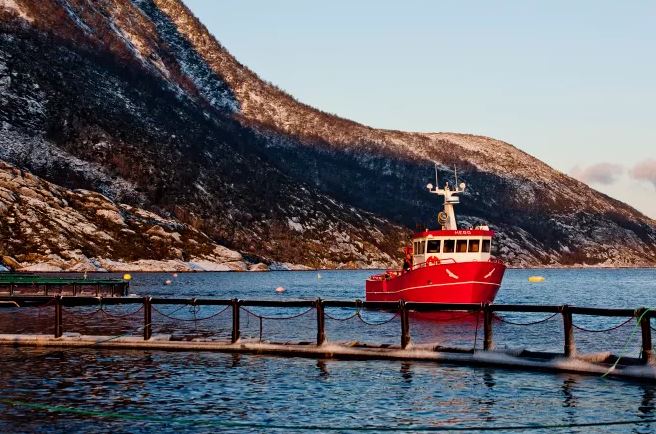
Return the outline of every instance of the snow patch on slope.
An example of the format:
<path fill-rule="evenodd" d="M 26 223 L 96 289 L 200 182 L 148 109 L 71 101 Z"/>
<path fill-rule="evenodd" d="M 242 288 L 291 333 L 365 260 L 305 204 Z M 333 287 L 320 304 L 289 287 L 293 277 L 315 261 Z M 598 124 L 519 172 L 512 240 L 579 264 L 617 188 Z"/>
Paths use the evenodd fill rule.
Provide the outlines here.
<path fill-rule="evenodd" d="M 83 30 L 86 34 L 94 34 L 93 30 L 84 22 L 77 12 L 70 3 L 66 0 L 60 0 L 61 3 L 70 19 L 76 24 L 76 26 Z"/>
<path fill-rule="evenodd" d="M 168 44 L 182 72 L 188 77 L 205 100 L 214 108 L 235 112 L 239 112 L 239 103 L 219 75 L 209 67 L 201 56 L 191 47 L 189 43 L 172 22 L 172 18 L 168 16 L 149 2 L 144 2 L 140 0 L 131 0 L 134 6 L 140 9 L 143 14 L 151 19 L 157 30 L 159 37 Z"/>
<path fill-rule="evenodd" d="M 99 191 L 112 199 L 124 197 L 136 198 L 142 204 L 145 200 L 142 193 L 138 192 L 133 184 L 125 179 L 107 174 L 102 167 L 97 164 L 86 161 L 69 154 L 50 142 L 40 137 L 29 136 L 11 129 L 9 124 L 5 124 L 0 130 L 0 159 L 18 164 L 28 165 L 33 170 L 46 172 L 55 168 L 68 167 L 74 172 L 81 175 L 86 179 L 100 181 Z"/>

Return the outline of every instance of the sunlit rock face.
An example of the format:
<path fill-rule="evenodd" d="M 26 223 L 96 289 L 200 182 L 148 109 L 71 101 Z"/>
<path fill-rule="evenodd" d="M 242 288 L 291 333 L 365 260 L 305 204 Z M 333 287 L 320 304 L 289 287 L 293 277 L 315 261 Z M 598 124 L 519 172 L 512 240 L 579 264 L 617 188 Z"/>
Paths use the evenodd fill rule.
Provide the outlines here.
<path fill-rule="evenodd" d="M 22 271 L 150 271 L 244 270 L 248 267 L 240 253 L 212 243 L 206 236 L 190 226 L 129 205 L 116 203 L 101 194 L 86 190 L 70 190 L 60 187 L 0 161 L 0 232 L 3 242 L 0 246 L 0 254 L 12 268 Z"/>
<path fill-rule="evenodd" d="M 320 111 L 299 102 L 239 64 L 179 0 L 5 0 L 0 13 L 0 159 L 70 192 L 81 189 L 101 195 L 115 207 L 97 209 L 93 219 L 120 228 L 128 206 L 197 231 L 199 259 L 219 245 L 242 254 L 245 269 L 257 263 L 302 265 L 314 267 L 384 267 L 397 262 L 400 248 L 415 227 L 433 226 L 439 204 L 423 189 L 426 182 L 434 182 L 434 162 L 442 182 L 450 177 L 453 166 L 469 186 L 459 209 L 463 226 L 486 222 L 500 233 L 496 253 L 513 265 L 646 265 L 656 263 L 656 223 L 630 207 L 593 190 L 506 143 L 485 137 L 448 133 L 410 133 L 374 129 Z M 103 228 L 96 237 L 74 238 L 69 247 L 109 261 L 167 260 L 189 262 L 192 256 L 153 247 L 134 250 L 132 257 L 117 245 L 111 250 L 103 248 Z M 173 247 L 178 243 L 149 226 L 128 228 L 144 239 L 160 238 Z M 7 255 L 42 253 L 29 245 L 5 247 Z M 119 231 L 106 234 L 119 244 L 124 241 Z"/>

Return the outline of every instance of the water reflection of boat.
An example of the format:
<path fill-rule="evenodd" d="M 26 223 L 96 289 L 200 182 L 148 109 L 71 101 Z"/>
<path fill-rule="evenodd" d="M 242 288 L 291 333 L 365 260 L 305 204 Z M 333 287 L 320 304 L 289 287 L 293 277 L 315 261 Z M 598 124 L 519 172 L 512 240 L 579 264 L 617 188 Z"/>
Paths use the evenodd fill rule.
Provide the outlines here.
<path fill-rule="evenodd" d="M 481 312 L 444 311 L 436 312 L 417 312 L 411 311 L 408 316 L 413 323 L 418 322 L 425 322 L 430 323 L 437 322 L 445 324 L 459 324 L 463 325 L 470 324 L 474 325 L 483 323 L 483 313 Z"/>

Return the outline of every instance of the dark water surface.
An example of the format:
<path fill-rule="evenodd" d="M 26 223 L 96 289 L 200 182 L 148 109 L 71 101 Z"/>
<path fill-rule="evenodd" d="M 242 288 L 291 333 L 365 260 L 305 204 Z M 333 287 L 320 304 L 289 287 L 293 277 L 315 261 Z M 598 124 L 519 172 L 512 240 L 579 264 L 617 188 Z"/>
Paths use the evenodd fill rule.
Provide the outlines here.
<path fill-rule="evenodd" d="M 373 432 L 393 428 L 414 431 L 461 427 L 487 429 L 495 427 L 561 425 L 655 419 L 656 386 L 574 375 L 559 375 L 393 361 L 338 361 L 204 353 L 78 349 L 55 350 L 0 347 L 0 432 L 96 432 L 263 431 L 296 432 L 303 430 L 349 432 L 366 426 Z M 344 299 L 363 298 L 363 281 L 371 272 L 349 271 L 226 273 L 186 274 L 136 274 L 131 286 L 133 293 L 180 297 Z M 624 270 L 509 270 L 496 302 L 618 307 L 656 306 L 656 269 Z M 327 332 L 330 342 L 398 343 L 400 325 L 394 313 L 365 311 L 356 317 L 350 309 L 328 309 Z M 210 337 L 221 340 L 229 338 L 231 314 L 210 306 L 194 311 L 185 306 L 160 306 L 153 316 L 155 333 L 171 334 L 176 338 Z M 242 313 L 241 325 L 244 338 L 280 342 L 315 339 L 314 311 L 254 309 Z M 559 316 L 531 326 L 515 326 L 548 318 L 545 314 L 505 314 L 494 320 L 495 340 L 499 347 L 562 351 L 562 322 Z M 63 323 L 67 332 L 107 334 L 140 334 L 143 314 L 136 305 L 99 308 L 66 308 Z M 476 317 L 435 318 L 411 316 L 412 342 L 464 348 L 481 348 L 482 326 Z M 599 334 L 576 329 L 577 348 L 584 352 L 608 351 L 637 357 L 641 338 L 632 321 L 612 331 Z M 52 308 L 22 309 L 0 309 L 0 333 L 51 332 Z M 560 428 L 559 432 L 653 432 L 656 424 L 642 424 Z M 574 317 L 575 324 L 584 329 L 597 330 L 621 324 L 625 318 Z M 529 275 L 545 275 L 544 283 L 533 284 L 526 281 Z M 274 291 L 279 285 L 287 289 L 281 295 Z M 557 428 L 541 428 L 538 432 L 550 432 Z M 288 321 L 280 318 L 301 315 Z"/>

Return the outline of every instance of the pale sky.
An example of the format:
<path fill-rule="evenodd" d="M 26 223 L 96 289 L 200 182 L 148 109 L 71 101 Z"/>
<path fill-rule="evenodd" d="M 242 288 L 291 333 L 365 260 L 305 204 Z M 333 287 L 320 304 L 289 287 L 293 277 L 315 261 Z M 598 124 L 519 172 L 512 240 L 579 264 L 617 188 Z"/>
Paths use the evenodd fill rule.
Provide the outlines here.
<path fill-rule="evenodd" d="M 626 202 L 656 219 L 656 1 L 528 1 L 336 0 L 325 2 L 302 0 L 183 0 L 232 54 L 264 79 L 278 85 L 299 100 L 320 109 L 375 127 L 411 131 L 446 131 L 479 134 L 507 141 L 559 170 L 588 182 L 593 188 Z"/>

